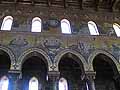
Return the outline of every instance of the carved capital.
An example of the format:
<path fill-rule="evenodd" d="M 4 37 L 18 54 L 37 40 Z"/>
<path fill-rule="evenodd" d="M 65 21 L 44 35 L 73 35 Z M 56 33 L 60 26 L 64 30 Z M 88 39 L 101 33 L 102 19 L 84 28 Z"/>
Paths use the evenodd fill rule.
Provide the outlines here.
<path fill-rule="evenodd" d="M 55 71 L 49 71 L 48 73 L 48 77 L 50 81 L 52 80 L 53 81 L 57 81 L 59 79 L 60 73 L 61 72 Z"/>
<path fill-rule="evenodd" d="M 96 72 L 91 71 L 87 71 L 86 73 L 85 71 L 86 77 L 86 79 L 90 80 L 94 80 L 96 75 Z"/>
<path fill-rule="evenodd" d="M 9 76 L 10 78 L 19 79 L 19 77 L 21 73 L 21 71 L 17 70 L 11 70 L 7 73 L 9 73 Z"/>

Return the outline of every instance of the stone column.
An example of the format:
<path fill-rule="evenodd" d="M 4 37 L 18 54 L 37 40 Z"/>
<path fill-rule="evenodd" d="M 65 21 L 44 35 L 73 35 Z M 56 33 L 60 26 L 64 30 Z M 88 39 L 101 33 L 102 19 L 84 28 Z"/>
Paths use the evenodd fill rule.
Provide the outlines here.
<path fill-rule="evenodd" d="M 19 80 L 20 72 L 21 71 L 12 70 L 10 71 L 9 72 L 9 85 L 10 83 L 9 87 L 10 85 L 9 90 L 20 90 L 19 85 L 20 83 L 19 82 L 20 78 Z"/>
<path fill-rule="evenodd" d="M 58 90 L 58 85 L 60 72 L 56 71 L 49 71 L 48 74 L 48 85 L 49 89 L 47 90 Z"/>
<path fill-rule="evenodd" d="M 96 90 L 95 87 L 94 79 L 95 79 L 96 72 L 92 72 L 88 71 L 90 72 L 85 72 L 86 76 L 86 80 L 88 85 L 89 90 Z"/>

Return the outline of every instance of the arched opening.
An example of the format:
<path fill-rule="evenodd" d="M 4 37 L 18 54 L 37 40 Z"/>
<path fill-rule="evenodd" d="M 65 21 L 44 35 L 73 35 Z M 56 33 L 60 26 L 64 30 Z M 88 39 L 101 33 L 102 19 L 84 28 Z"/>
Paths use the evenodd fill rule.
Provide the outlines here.
<path fill-rule="evenodd" d="M 38 17 L 34 17 L 36 18 L 33 18 L 32 22 L 32 26 L 31 31 L 34 32 L 41 32 L 41 19 Z"/>
<path fill-rule="evenodd" d="M 38 83 L 39 85 L 38 79 L 36 77 L 32 77 L 29 81 L 29 90 L 38 90 L 38 85 L 39 87 Z"/>
<path fill-rule="evenodd" d="M 7 31 L 11 30 L 12 25 L 13 21 L 13 17 L 11 16 L 6 16 L 3 20 L 1 28 L 1 30 L 9 30 Z"/>
<path fill-rule="evenodd" d="M 68 84 L 66 79 L 64 78 L 60 78 L 59 83 L 59 90 L 68 90 Z"/>
<path fill-rule="evenodd" d="M 70 23 L 67 19 L 62 19 L 61 22 L 61 27 L 62 33 L 67 34 L 71 34 L 71 30 Z"/>
<path fill-rule="evenodd" d="M 81 77 L 84 73 L 83 65 L 81 61 L 77 56 L 72 54 L 73 53 L 68 53 L 64 55 L 63 55 L 61 59 L 60 60 L 59 65 L 60 77 L 64 77 L 67 81 L 68 85 L 68 90 L 81 90 L 86 87 L 81 78 Z"/>
<path fill-rule="evenodd" d="M 8 72 L 10 68 L 11 62 L 10 57 L 5 51 L 1 50 L 0 51 L 0 90 L 8 90 L 9 80 L 7 76 L 8 74 Z"/>
<path fill-rule="evenodd" d="M 99 35 L 98 28 L 97 30 L 97 26 L 93 21 L 89 21 L 88 23 L 88 27 L 91 35 Z"/>
<path fill-rule="evenodd" d="M 10 57 L 7 53 L 2 50 L 0 50 L 0 76 L 6 75 L 8 72 L 10 68 L 11 62 Z"/>
<path fill-rule="evenodd" d="M 8 90 L 9 80 L 7 76 L 2 76 L 0 80 L 0 90 Z"/>
<path fill-rule="evenodd" d="M 120 25 L 116 23 L 115 24 L 114 22 L 113 27 L 118 38 L 119 36 L 120 38 Z"/>
<path fill-rule="evenodd" d="M 116 86 L 115 82 L 114 77 L 118 72 L 116 67 L 114 63 L 111 58 L 110 58 L 107 56 L 103 54 L 99 54 L 94 58 L 93 63 L 93 67 L 96 72 L 96 76 L 95 81 L 96 90 L 101 90 L 99 89 L 104 90 L 118 90 L 118 88 Z"/>
<path fill-rule="evenodd" d="M 32 90 L 30 89 L 29 88 L 29 82 L 32 77 L 36 77 L 39 83 L 38 84 L 38 90 L 45 90 L 47 81 L 46 77 L 47 77 L 48 64 L 45 59 L 41 54 L 34 52 L 36 53 L 32 53 L 32 54 L 27 56 L 27 58 L 25 58 L 24 63 L 22 65 L 22 79 L 23 83 L 22 81 L 23 85 L 23 90 Z M 37 90 L 36 88 L 35 90 Z"/>

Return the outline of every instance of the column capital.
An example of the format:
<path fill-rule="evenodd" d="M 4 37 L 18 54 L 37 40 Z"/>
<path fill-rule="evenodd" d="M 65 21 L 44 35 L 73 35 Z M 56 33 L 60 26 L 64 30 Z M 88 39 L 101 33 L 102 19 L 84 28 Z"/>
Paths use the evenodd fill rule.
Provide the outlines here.
<path fill-rule="evenodd" d="M 60 72 L 56 71 L 49 71 L 48 74 L 49 89 L 47 90 L 58 90 L 58 82 L 60 74 Z"/>
<path fill-rule="evenodd" d="M 92 71 L 88 71 L 86 72 L 85 73 L 86 78 L 85 76 L 86 80 L 87 78 L 87 82 L 88 84 L 89 90 L 95 90 L 95 85 L 94 81 L 96 74 L 96 72 Z"/>
<path fill-rule="evenodd" d="M 22 72 L 19 70 L 9 70 L 8 73 L 13 74 L 20 74 Z"/>
<path fill-rule="evenodd" d="M 94 80 L 96 75 L 96 72 L 92 71 L 87 71 L 85 72 L 86 78 L 87 79 Z"/>
<path fill-rule="evenodd" d="M 8 72 L 10 77 L 20 79 L 21 71 L 17 70 L 9 70 Z"/>
<path fill-rule="evenodd" d="M 49 79 L 51 80 L 51 79 L 55 81 L 59 79 L 60 73 L 61 72 L 55 71 L 49 71 L 48 74 Z"/>

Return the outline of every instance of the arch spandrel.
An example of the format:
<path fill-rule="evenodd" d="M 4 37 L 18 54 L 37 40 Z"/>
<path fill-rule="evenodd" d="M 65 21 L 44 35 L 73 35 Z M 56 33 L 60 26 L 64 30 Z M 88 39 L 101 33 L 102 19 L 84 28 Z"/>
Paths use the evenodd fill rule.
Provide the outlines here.
<path fill-rule="evenodd" d="M 22 69 L 22 65 L 25 61 L 25 59 L 27 56 L 28 55 L 35 52 L 41 54 L 45 59 L 47 63 L 48 67 L 48 71 L 52 71 L 50 70 L 51 68 L 50 67 L 52 66 L 52 62 L 50 58 L 46 52 L 41 49 L 37 48 L 31 48 L 25 51 L 19 56 L 17 64 L 19 67 L 16 69 L 21 70 Z"/>
<path fill-rule="evenodd" d="M 74 55 L 79 58 L 79 59 L 83 65 L 84 71 L 87 71 L 88 69 L 88 65 L 84 57 L 79 53 L 73 50 L 67 49 L 64 50 L 58 53 L 55 57 L 54 62 L 55 60 L 54 65 L 56 66 L 55 70 L 58 71 L 60 70 L 58 70 L 59 64 L 59 63 L 61 59 L 65 54 L 70 53 Z"/>
<path fill-rule="evenodd" d="M 88 59 L 89 68 L 88 66 L 89 70 L 90 71 L 94 71 L 93 66 L 93 64 L 92 64 L 95 57 L 100 54 L 103 54 L 110 58 L 115 65 L 118 71 L 120 71 L 120 66 L 119 62 L 115 59 L 113 55 L 108 52 L 107 52 L 103 50 L 97 50 L 95 51 L 91 54 L 90 55 Z"/>
<path fill-rule="evenodd" d="M 10 70 L 13 70 L 14 68 L 15 63 L 16 59 L 15 61 L 15 56 L 13 52 L 11 52 L 13 51 L 8 48 L 4 46 L 0 46 L 0 50 L 1 50 L 8 54 L 10 58 L 11 62 Z"/>

